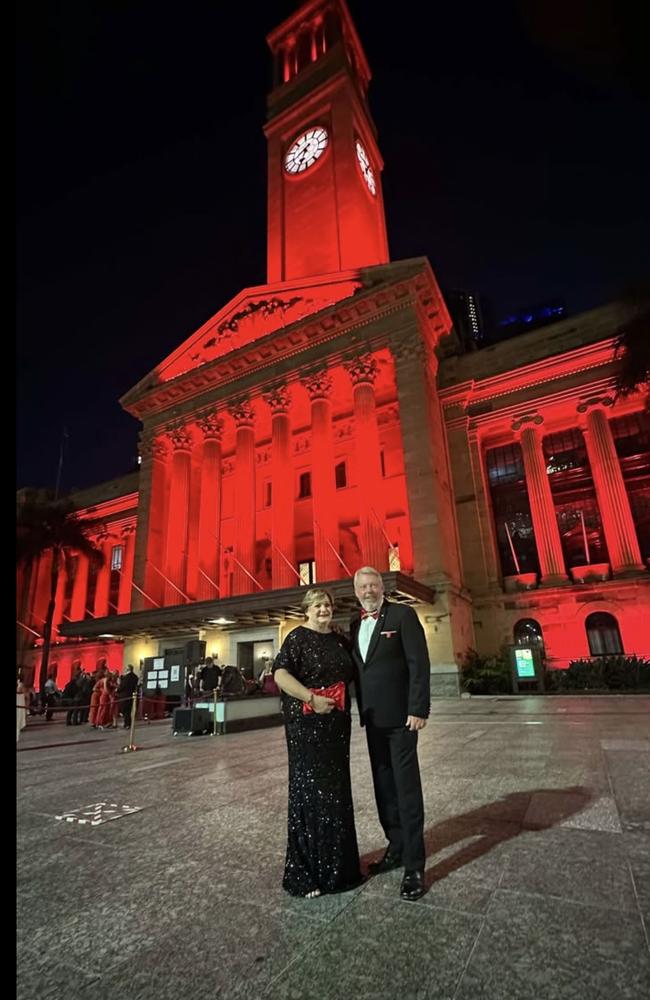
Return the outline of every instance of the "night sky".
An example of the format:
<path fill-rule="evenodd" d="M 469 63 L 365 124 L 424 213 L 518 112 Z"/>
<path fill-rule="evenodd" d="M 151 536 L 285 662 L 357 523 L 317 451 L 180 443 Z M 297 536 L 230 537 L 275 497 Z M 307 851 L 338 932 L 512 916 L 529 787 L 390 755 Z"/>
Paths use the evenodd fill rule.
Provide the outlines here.
<path fill-rule="evenodd" d="M 272 69 L 264 35 L 298 7 L 296 2 L 163 4 L 146 0 L 43 0 L 19 4 L 17 18 L 18 353 L 17 486 L 54 486 L 64 425 L 68 432 L 61 487 L 70 491 L 134 470 L 139 426 L 116 400 L 239 290 L 265 281 L 266 153 L 262 128 Z M 391 259 L 428 255 L 442 288 L 466 287 L 490 297 L 497 317 L 555 296 L 564 299 L 571 314 L 602 303 L 642 276 L 648 257 L 648 127 L 650 104 L 640 50 L 644 35 L 606 0 L 537 0 L 467 5 L 401 0 L 388 17 L 373 0 L 349 0 L 374 75 L 369 98 L 385 163 L 383 179 Z"/>

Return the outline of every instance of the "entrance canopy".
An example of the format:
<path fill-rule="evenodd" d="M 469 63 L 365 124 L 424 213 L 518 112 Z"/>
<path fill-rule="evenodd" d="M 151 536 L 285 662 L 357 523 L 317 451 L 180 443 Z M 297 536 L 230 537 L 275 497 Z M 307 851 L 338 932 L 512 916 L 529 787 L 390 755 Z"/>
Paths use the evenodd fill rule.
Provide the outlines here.
<path fill-rule="evenodd" d="M 307 586 L 288 589 L 263 591 L 214 601 L 193 602 L 185 604 L 60 624 L 59 630 L 60 636 L 90 638 L 117 638 L 140 637 L 161 638 L 191 631 L 214 627 L 229 631 L 261 626 L 278 625 L 288 620 L 304 621 L 301 605 Z M 386 596 L 397 602 L 413 605 L 435 603 L 435 590 L 399 572 L 387 572 L 382 574 Z M 318 584 L 333 593 L 335 604 L 335 619 L 346 622 L 358 606 L 353 590 L 352 579 L 345 579 Z"/>

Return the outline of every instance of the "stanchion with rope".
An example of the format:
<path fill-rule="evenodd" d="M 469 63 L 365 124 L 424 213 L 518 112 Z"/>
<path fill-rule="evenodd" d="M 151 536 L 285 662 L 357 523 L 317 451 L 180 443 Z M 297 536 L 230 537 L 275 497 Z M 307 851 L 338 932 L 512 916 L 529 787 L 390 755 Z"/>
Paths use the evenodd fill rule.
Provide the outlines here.
<path fill-rule="evenodd" d="M 123 752 L 132 752 L 137 750 L 138 748 L 134 743 L 134 736 L 137 706 L 137 689 L 132 695 L 131 718 L 131 722 L 129 738 L 129 745 L 124 747 L 123 748 Z"/>

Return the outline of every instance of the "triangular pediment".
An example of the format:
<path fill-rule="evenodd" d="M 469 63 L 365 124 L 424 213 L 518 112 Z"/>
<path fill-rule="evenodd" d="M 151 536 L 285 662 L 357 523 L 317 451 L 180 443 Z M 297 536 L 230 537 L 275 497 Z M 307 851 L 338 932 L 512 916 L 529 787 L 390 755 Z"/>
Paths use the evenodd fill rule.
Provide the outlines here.
<path fill-rule="evenodd" d="M 231 300 L 122 397 L 120 403 L 140 420 L 148 413 L 165 409 L 170 402 L 177 406 L 181 398 L 202 392 L 216 381 L 225 382 L 260 364 L 268 363 L 269 354 L 276 359 L 288 350 L 295 354 L 301 332 L 309 343 L 320 335 L 330 336 L 334 327 L 368 322 L 374 311 L 392 307 L 393 299 L 403 301 L 405 296 L 416 295 L 426 312 L 436 317 L 435 340 L 449 331 L 449 318 L 427 258 L 414 258 L 409 260 L 245 289 Z"/>
<path fill-rule="evenodd" d="M 288 282 L 245 288 L 188 338 L 152 371 L 158 383 L 167 382 L 202 366 L 317 312 L 353 294 L 362 285 L 358 271 L 352 271 Z"/>

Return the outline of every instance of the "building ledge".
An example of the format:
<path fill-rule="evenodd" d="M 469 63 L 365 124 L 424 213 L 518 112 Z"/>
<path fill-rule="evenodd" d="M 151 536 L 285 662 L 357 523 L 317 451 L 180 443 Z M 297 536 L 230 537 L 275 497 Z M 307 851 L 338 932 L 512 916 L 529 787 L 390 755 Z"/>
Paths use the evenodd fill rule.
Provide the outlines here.
<path fill-rule="evenodd" d="M 62 624 L 58 631 L 63 637 L 104 638 L 148 637 L 159 638 L 214 627 L 229 631 L 268 626 L 278 626 L 289 620 L 301 622 L 305 619 L 300 605 L 308 587 L 302 586 L 296 588 L 264 591 L 212 601 L 195 602 Z M 384 572 L 382 576 L 386 596 L 391 600 L 412 605 L 435 603 L 435 590 L 418 581 L 399 572 Z M 335 621 L 346 622 L 358 607 L 350 578 L 315 584 L 332 592 L 335 603 Z"/>

